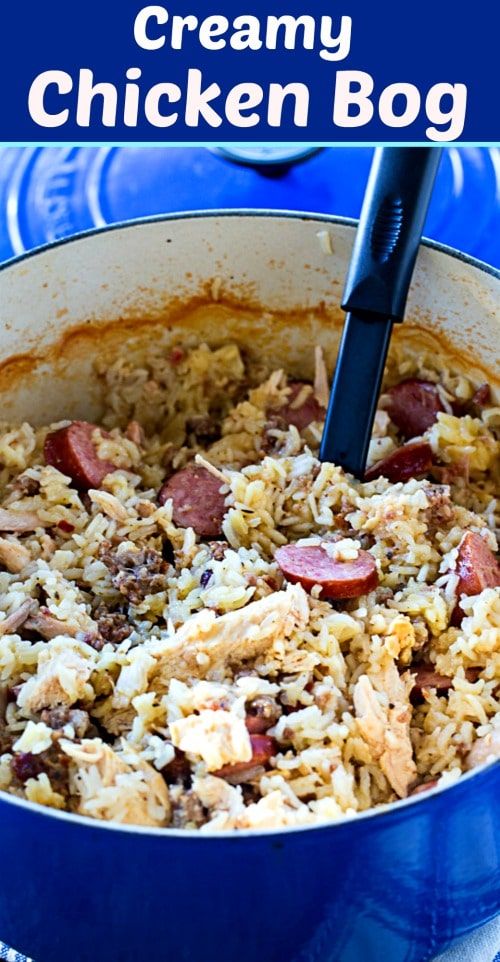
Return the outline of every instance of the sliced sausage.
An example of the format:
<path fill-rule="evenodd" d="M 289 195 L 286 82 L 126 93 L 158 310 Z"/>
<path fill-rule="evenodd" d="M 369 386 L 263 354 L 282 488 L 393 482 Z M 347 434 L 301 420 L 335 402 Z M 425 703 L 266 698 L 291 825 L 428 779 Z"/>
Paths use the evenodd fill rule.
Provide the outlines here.
<path fill-rule="evenodd" d="M 410 797 L 423 793 L 430 790 L 434 788 L 438 785 L 438 779 L 435 779 L 422 783 L 413 789 L 410 793 Z"/>
<path fill-rule="evenodd" d="M 299 431 L 303 430 L 315 421 L 323 421 L 325 417 L 325 409 L 316 398 L 312 386 L 304 382 L 290 382 L 288 386 L 291 390 L 286 404 L 284 405 L 275 412 L 289 425 L 294 425 Z"/>
<path fill-rule="evenodd" d="M 416 704 L 422 701 L 422 693 L 424 689 L 434 689 L 440 693 L 447 692 L 452 686 L 452 678 L 437 672 L 432 664 L 422 664 L 411 668 L 411 672 L 415 675 L 413 687 L 410 694 L 412 703 Z"/>
<path fill-rule="evenodd" d="M 469 531 L 464 536 L 460 545 L 457 560 L 457 573 L 459 577 L 459 582 L 457 586 L 457 596 L 478 594 L 486 588 L 500 586 L 500 564 L 484 540 L 478 533 Z"/>
<path fill-rule="evenodd" d="M 453 685 L 453 680 L 451 677 L 438 673 L 432 664 L 423 663 L 416 666 L 412 666 L 411 671 L 415 675 L 414 684 L 411 693 L 411 700 L 414 705 L 422 700 L 422 693 L 424 689 L 434 689 L 439 693 L 443 693 L 449 691 Z M 465 676 L 468 682 L 474 683 L 477 680 L 480 669 L 471 667 L 465 670 Z"/>
<path fill-rule="evenodd" d="M 479 594 L 486 588 L 500 587 L 500 564 L 482 537 L 478 533 L 469 531 L 465 534 L 459 547 L 456 570 L 459 578 L 456 591 L 457 601 L 464 595 L 470 596 Z M 452 614 L 451 623 L 457 628 L 460 624 L 463 616 L 463 612 L 458 602 Z"/>
<path fill-rule="evenodd" d="M 387 478 L 391 483 L 404 482 L 427 474 L 432 465 L 433 452 L 430 445 L 424 441 L 414 441 L 402 446 L 369 468 L 365 474 L 365 481 L 370 481 L 380 477 Z"/>
<path fill-rule="evenodd" d="M 252 750 L 252 758 L 246 762 L 241 762 L 224 766 L 212 774 L 218 777 L 225 778 L 233 784 L 243 783 L 252 777 L 256 769 L 267 766 L 271 758 L 276 754 L 277 748 L 276 742 L 272 737 L 261 734 L 250 735 L 250 739 Z"/>
<path fill-rule="evenodd" d="M 388 401 L 385 407 L 391 420 L 405 438 L 409 439 L 421 435 L 436 421 L 438 413 L 445 410 L 438 391 L 436 385 L 430 382 L 414 378 L 410 378 L 394 386 L 387 391 Z"/>
<path fill-rule="evenodd" d="M 292 582 L 298 582 L 307 590 L 311 590 L 316 583 L 321 586 L 322 597 L 338 599 L 356 598 L 376 588 L 378 584 L 378 575 L 375 560 L 367 551 L 360 550 L 355 560 L 345 561 L 333 559 L 322 545 L 301 546 L 294 544 L 289 544 L 278 549 L 275 554 L 275 559 L 287 579 Z"/>
<path fill-rule="evenodd" d="M 161 488 L 158 497 L 159 502 L 162 506 L 170 497 L 173 502 L 173 520 L 176 525 L 183 528 L 192 527 L 198 536 L 216 538 L 221 534 L 225 509 L 225 495 L 221 493 L 222 481 L 204 467 L 191 464 L 172 476 Z"/>
<path fill-rule="evenodd" d="M 480 410 L 490 403 L 491 399 L 491 389 L 489 383 L 484 383 L 478 387 L 471 400 L 471 406 Z"/>
<path fill-rule="evenodd" d="M 76 486 L 83 490 L 100 487 L 106 475 L 116 470 L 115 466 L 110 462 L 99 458 L 92 440 L 93 433 L 96 429 L 96 425 L 86 422 L 76 421 L 71 424 L 47 435 L 44 447 L 45 462 L 55 467 L 64 474 L 70 477 Z"/>

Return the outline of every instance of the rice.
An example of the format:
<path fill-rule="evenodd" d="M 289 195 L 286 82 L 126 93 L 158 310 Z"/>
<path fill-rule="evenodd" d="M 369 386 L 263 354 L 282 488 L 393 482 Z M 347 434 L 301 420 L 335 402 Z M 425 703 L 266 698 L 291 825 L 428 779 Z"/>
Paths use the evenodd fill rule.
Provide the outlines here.
<path fill-rule="evenodd" d="M 0 789 L 32 801 L 99 819 L 141 825 L 219 830 L 280 828 L 332 821 L 405 796 L 430 784 L 454 782 L 470 766 L 498 756 L 500 721 L 500 590 L 493 586 L 462 598 L 461 622 L 456 620 L 459 551 L 465 532 L 476 532 L 492 552 L 497 550 L 500 409 L 491 402 L 476 410 L 470 404 L 477 386 L 436 358 L 392 360 L 387 370 L 386 388 L 416 374 L 438 386 L 442 409 L 424 435 L 437 466 L 428 477 L 391 483 L 381 477 L 363 483 L 317 458 L 322 425 L 315 419 L 302 428 L 280 416 L 287 406 L 296 412 L 313 399 L 324 405 L 326 384 L 322 354 L 316 351 L 316 391 L 304 384 L 295 395 L 283 371 L 266 372 L 258 381 L 235 344 L 213 350 L 202 344 L 152 352 L 147 364 L 137 367 L 125 356 L 100 370 L 109 407 L 91 439 L 96 455 L 115 468 L 85 494 L 43 456 L 45 438 L 68 421 L 45 427 L 2 424 L 0 438 L 1 509 L 31 518 L 31 530 L 1 532 L 0 575 L 0 677 L 3 694 L 0 755 Z M 323 546 L 333 563 L 355 564 L 368 551 L 375 563 L 379 587 L 348 600 L 325 600 L 319 587 L 288 586 L 274 553 L 291 542 L 303 547 Z M 217 541 L 175 523 L 172 499 L 157 503 L 163 480 L 193 462 L 219 480 L 226 509 Z M 382 394 L 367 464 L 389 456 L 403 443 Z M 421 665 L 448 679 L 447 688 L 429 685 L 415 699 L 414 676 Z M 452 412 L 457 402 L 470 406 L 460 417 Z"/>

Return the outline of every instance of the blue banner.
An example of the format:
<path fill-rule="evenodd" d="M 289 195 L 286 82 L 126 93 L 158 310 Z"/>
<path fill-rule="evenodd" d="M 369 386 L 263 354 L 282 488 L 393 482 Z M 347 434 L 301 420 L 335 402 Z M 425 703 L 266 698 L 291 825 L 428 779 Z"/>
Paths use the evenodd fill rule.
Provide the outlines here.
<path fill-rule="evenodd" d="M 88 142 L 248 142 L 389 143 L 500 142 L 498 41 L 500 24 L 500 4 L 494 1 L 465 8 L 454 0 L 424 0 L 410 4 L 401 0 L 337 0 L 336 4 L 308 0 L 249 5 L 241 0 L 153 3 L 95 0 L 70 4 L 65 0 L 21 4 L 6 0 L 1 9 L 0 128 L 3 142 L 83 143 Z"/>

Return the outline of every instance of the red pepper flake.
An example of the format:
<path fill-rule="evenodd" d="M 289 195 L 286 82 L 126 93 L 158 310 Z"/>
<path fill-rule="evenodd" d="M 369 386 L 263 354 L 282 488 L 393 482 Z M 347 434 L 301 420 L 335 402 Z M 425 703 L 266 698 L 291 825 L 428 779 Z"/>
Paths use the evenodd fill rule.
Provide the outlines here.
<path fill-rule="evenodd" d="M 175 366 L 179 364 L 186 357 L 185 352 L 183 348 L 179 346 L 177 346 L 171 349 L 170 356 L 170 360 L 171 364 Z"/>
<path fill-rule="evenodd" d="M 62 531 L 66 533 L 71 533 L 75 530 L 75 526 L 66 520 L 63 519 L 57 523 L 56 527 Z"/>

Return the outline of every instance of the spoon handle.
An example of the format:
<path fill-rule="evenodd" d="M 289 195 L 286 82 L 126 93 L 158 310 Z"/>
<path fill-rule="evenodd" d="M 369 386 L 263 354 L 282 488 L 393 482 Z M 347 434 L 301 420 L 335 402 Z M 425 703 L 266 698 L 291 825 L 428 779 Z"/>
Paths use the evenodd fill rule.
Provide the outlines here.
<path fill-rule="evenodd" d="M 403 320 L 409 286 L 441 154 L 439 148 L 383 148 L 376 151 L 368 182 L 345 287 L 342 305 L 347 314 L 339 350 L 320 449 L 320 460 L 334 462 L 361 479 L 364 475 L 366 460 L 393 324 Z"/>
<path fill-rule="evenodd" d="M 342 306 L 345 311 L 367 312 L 402 321 L 409 287 L 442 150 L 437 147 L 411 148 L 387 148 L 376 149 L 366 189 L 343 296 Z"/>

